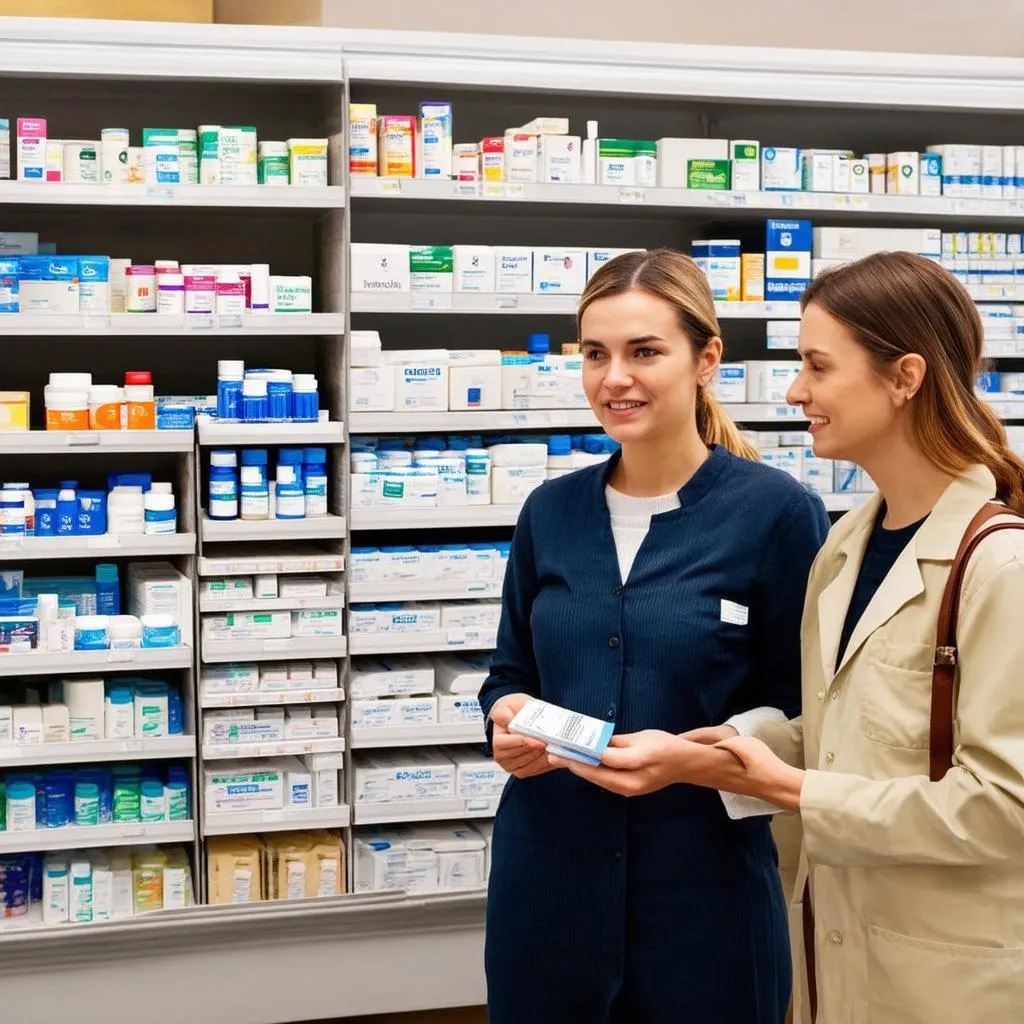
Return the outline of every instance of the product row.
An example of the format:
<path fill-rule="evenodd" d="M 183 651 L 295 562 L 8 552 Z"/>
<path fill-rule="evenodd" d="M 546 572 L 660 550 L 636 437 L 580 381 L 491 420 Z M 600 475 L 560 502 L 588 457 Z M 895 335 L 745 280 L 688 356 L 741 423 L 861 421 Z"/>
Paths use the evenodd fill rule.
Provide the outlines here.
<path fill-rule="evenodd" d="M 339 606 L 335 608 L 326 608 L 247 612 L 239 611 L 202 615 L 201 620 L 201 634 L 203 642 L 229 642 L 233 641 L 303 639 L 341 637 L 343 633 L 343 611 L 344 595 L 340 592 L 337 596 Z"/>
<path fill-rule="evenodd" d="M 177 515 L 172 485 L 168 482 L 154 482 L 149 474 L 113 473 L 108 477 L 107 491 L 82 489 L 75 480 L 61 481 L 58 489 L 33 489 L 28 482 L 5 482 L 0 489 L 0 537 L 146 536 L 167 535 L 177 533 Z"/>
<path fill-rule="evenodd" d="M 316 831 L 257 836 L 210 837 L 207 841 L 208 900 L 212 904 L 243 904 L 274 900 L 320 898 L 341 895 L 345 890 L 345 849 L 340 834 L 330 831 Z"/>
<path fill-rule="evenodd" d="M 493 825 L 486 821 L 469 823 L 446 823 L 359 829 L 354 839 L 354 892 L 403 890 L 409 893 L 422 893 L 479 889 L 486 886 L 489 876 Z"/>
<path fill-rule="evenodd" d="M 324 809 L 338 807 L 342 801 L 343 756 L 339 753 L 324 754 L 306 754 L 299 757 L 270 758 L 254 760 L 225 761 L 208 764 L 204 769 L 204 811 L 209 818 L 220 814 L 291 809 Z"/>
<path fill-rule="evenodd" d="M 156 911 L 178 909 L 194 905 L 196 900 L 189 856 L 183 847 L 149 847 L 137 850 L 113 849 L 63 853 L 25 853 L 0 857 L 0 932 L 5 926 L 78 924 L 124 919 Z"/>
<path fill-rule="evenodd" d="M 460 194 L 475 195 L 487 186 L 503 183 L 558 183 L 748 191 L 792 191 L 968 197 L 1004 199 L 1024 194 L 1024 146 L 941 144 L 928 146 L 925 152 L 907 151 L 857 154 L 854 150 L 781 147 L 752 140 L 665 137 L 657 139 L 601 138 L 597 120 L 586 121 L 586 136 L 571 135 L 568 117 L 541 117 L 476 141 L 454 144 L 452 103 L 422 102 L 417 114 L 379 115 L 375 104 L 352 103 L 349 116 L 349 173 L 353 176 L 455 180 Z"/>
<path fill-rule="evenodd" d="M 428 656 L 419 654 L 390 656 L 385 659 L 357 658 L 353 660 L 350 681 L 350 695 L 353 700 L 382 700 L 394 698 L 429 697 L 444 697 L 475 698 L 489 672 L 489 658 L 484 655 L 459 653 Z"/>
<path fill-rule="evenodd" d="M 0 744 L 31 745 L 73 742 L 77 743 L 110 740 L 156 739 L 184 735 L 184 714 L 180 687 L 160 680 L 120 676 L 108 680 L 79 677 L 51 682 L 44 696 L 35 685 L 7 682 L 2 699 L 10 703 L 0 707 Z"/>
<path fill-rule="evenodd" d="M 309 313 L 312 309 L 312 279 L 308 276 L 271 275 L 269 264 L 236 265 L 187 263 L 166 259 L 148 263 L 133 263 L 131 259 L 96 255 L 35 254 L 39 247 L 37 234 L 0 233 L 0 244 L 8 252 L 0 257 L 0 313 L 23 314 L 62 314 L 157 313 L 171 315 L 198 314 L 236 316 L 251 314 Z M 27 254 L 11 254 L 12 249 L 27 250 Z"/>
<path fill-rule="evenodd" d="M 443 581 L 465 581 L 468 587 L 474 583 L 485 583 L 493 587 L 500 584 L 504 577 L 510 552 L 510 542 L 452 542 L 432 545 L 357 546 L 351 549 L 349 577 L 352 584 L 368 584 Z"/>
<path fill-rule="evenodd" d="M 96 767 L 28 772 L 5 772 L 0 779 L 0 827 L 8 832 L 25 832 L 73 827 L 88 827 L 112 824 L 153 823 L 190 820 L 193 814 L 188 769 L 174 765 L 164 766 L 150 762 L 142 765 L 116 765 L 110 768 Z"/>
<path fill-rule="evenodd" d="M 243 360 L 219 360 L 215 420 L 228 423 L 251 422 L 260 423 L 317 422 L 319 418 L 318 380 L 314 374 L 294 373 L 287 369 L 246 368 Z"/>
<path fill-rule="evenodd" d="M 238 519 L 253 521 L 273 519 L 292 520 L 328 515 L 326 448 L 279 448 L 271 464 L 267 449 L 213 450 L 210 455 L 208 514 L 211 519 L 228 521 Z M 269 479 L 268 465 L 275 465 L 274 480 Z"/>
<path fill-rule="evenodd" d="M 349 615 L 349 631 L 351 636 L 390 634 L 394 636 L 450 631 L 495 635 L 500 620 L 501 602 L 496 600 L 435 602 L 385 602 L 352 604 Z"/>
<path fill-rule="evenodd" d="M 289 692 L 297 692 L 299 701 L 305 691 L 336 690 L 339 686 L 338 662 L 326 660 L 312 661 L 285 661 L 262 663 L 239 663 L 203 665 L 201 670 L 200 685 L 201 698 L 264 694 L 275 694 L 286 697 Z"/>
<path fill-rule="evenodd" d="M 393 805 L 406 803 L 427 804 L 458 800 L 479 800 L 499 797 L 509 775 L 480 749 L 468 747 L 421 748 L 414 751 L 392 750 L 354 753 L 354 803 L 357 808 L 375 805 Z"/>
<path fill-rule="evenodd" d="M 283 707 L 232 708 L 206 711 L 203 716 L 203 743 L 211 745 L 221 745 L 281 742 L 295 740 L 336 739 L 342 735 L 338 707 L 332 704 L 300 704 Z"/>
<path fill-rule="evenodd" d="M 123 607 L 118 565 L 111 563 L 98 564 L 94 576 L 28 577 L 22 569 L 0 572 L 0 653 L 92 651 L 175 647 L 182 644 L 182 636 L 190 637 L 193 619 L 191 582 L 166 561 L 128 564 Z"/>
<path fill-rule="evenodd" d="M 0 179 L 10 179 L 15 168 L 18 181 L 45 183 L 166 186 L 187 185 L 278 185 L 327 186 L 328 139 L 295 138 L 284 141 L 258 141 L 256 126 L 201 125 L 196 128 L 142 128 L 140 146 L 133 146 L 128 128 L 102 128 L 97 139 L 65 140 L 51 138 L 46 118 L 20 117 L 15 120 L 13 140 L 10 119 L 0 119 Z M 16 168 L 12 167 L 12 148 L 16 156 Z"/>

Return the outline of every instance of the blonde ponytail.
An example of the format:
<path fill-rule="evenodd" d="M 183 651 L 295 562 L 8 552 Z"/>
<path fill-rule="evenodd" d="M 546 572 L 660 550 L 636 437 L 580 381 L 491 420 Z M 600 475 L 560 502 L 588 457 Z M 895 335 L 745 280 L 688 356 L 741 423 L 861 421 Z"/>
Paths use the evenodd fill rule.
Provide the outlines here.
<path fill-rule="evenodd" d="M 721 330 L 717 320 L 712 294 L 705 275 L 691 258 L 673 249 L 627 252 L 605 263 L 588 281 L 577 309 L 578 332 L 585 309 L 598 299 L 638 290 L 662 299 L 675 308 L 680 326 L 692 344 L 695 353 L 701 352 L 712 338 L 720 338 Z M 737 427 L 719 403 L 702 387 L 698 387 L 696 395 L 696 421 L 698 433 L 704 443 L 721 445 L 735 455 L 755 461 L 760 460 L 757 450 L 745 441 Z"/>
<path fill-rule="evenodd" d="M 757 449 L 746 441 L 735 423 L 728 415 L 721 404 L 703 387 L 698 387 L 696 403 L 696 417 L 698 433 L 705 445 L 721 445 L 734 455 L 754 461 L 759 461 L 760 457 Z"/>

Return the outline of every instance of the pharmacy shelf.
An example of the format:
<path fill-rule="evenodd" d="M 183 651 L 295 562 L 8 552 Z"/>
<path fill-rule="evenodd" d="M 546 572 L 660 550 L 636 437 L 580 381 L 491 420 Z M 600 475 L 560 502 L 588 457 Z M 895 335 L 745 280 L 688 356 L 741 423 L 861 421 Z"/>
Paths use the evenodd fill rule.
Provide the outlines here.
<path fill-rule="evenodd" d="M 963 199 L 959 198 L 810 192 L 791 192 L 731 191 L 588 184 L 492 183 L 480 185 L 480 192 L 468 192 L 457 181 L 436 181 L 352 176 L 350 180 L 351 199 L 358 200 L 370 198 L 427 202 L 431 201 L 540 203 L 561 205 L 644 206 L 714 212 L 716 216 L 728 210 L 774 213 L 800 210 L 872 216 L 881 214 L 900 217 L 1009 219 L 1019 218 L 1024 212 L 1024 199 Z"/>
<path fill-rule="evenodd" d="M 192 533 L 179 533 L 168 535 L 110 535 L 59 537 L 0 537 L 0 563 L 47 559 L 66 559 L 103 557 L 130 558 L 154 558 L 194 553 L 196 546 L 196 535 Z"/>
<path fill-rule="evenodd" d="M 268 612 L 294 610 L 340 609 L 345 607 L 345 595 L 341 593 L 326 597 L 306 598 L 242 599 L 227 601 L 215 601 L 205 597 L 200 598 L 200 612 L 211 614 L 235 612 Z"/>
<path fill-rule="evenodd" d="M 477 722 L 385 728 L 351 729 L 351 749 L 371 749 L 375 748 L 429 746 L 447 744 L 472 744 L 485 742 L 485 725 L 483 719 Z"/>
<path fill-rule="evenodd" d="M 394 530 L 504 526 L 515 526 L 522 506 L 515 505 L 476 505 L 472 506 L 431 507 L 377 507 L 352 509 L 351 524 L 353 530 Z"/>
<path fill-rule="evenodd" d="M 196 744 L 194 736 L 173 736 L 156 739 L 102 740 L 55 743 L 0 745 L 0 768 L 40 765 L 73 764 L 182 758 L 187 760 L 196 756 Z"/>
<path fill-rule="evenodd" d="M 496 644 L 496 631 L 468 630 L 450 630 L 414 633 L 353 634 L 351 638 L 351 655 L 370 655 L 472 651 L 493 650 Z"/>
<path fill-rule="evenodd" d="M 266 758 L 297 755 L 343 753 L 345 749 L 345 738 L 333 738 L 272 741 L 253 743 L 204 744 L 202 750 L 203 759 L 207 761 L 218 760 L 229 760 L 239 758 Z"/>
<path fill-rule="evenodd" d="M 195 833 L 194 822 L 190 821 L 135 823 L 119 823 L 91 826 L 68 826 L 53 829 L 39 828 L 29 831 L 0 832 L 0 854 L 11 853 L 144 845 L 168 843 L 193 842 Z"/>
<path fill-rule="evenodd" d="M 247 834 L 258 832 L 272 832 L 298 830 L 333 829 L 344 829 L 350 825 L 350 809 L 346 804 L 328 808 L 289 808 L 273 810 L 256 810 L 233 812 L 210 812 L 203 817 L 203 836 Z"/>
<path fill-rule="evenodd" d="M 270 186 L 134 185 L 114 185 L 7 181 L 0 183 L 0 205 L 170 207 L 214 207 L 256 209 L 343 209 L 345 205 L 345 189 L 339 186 L 317 187 L 288 186 L 274 187 Z"/>
<path fill-rule="evenodd" d="M 369 804 L 354 807 L 353 825 L 363 825 L 427 822 L 455 819 L 482 819 L 495 817 L 500 796 L 477 798 L 425 801 L 389 804 L 383 803 Z"/>
<path fill-rule="evenodd" d="M 192 452 L 194 445 L 193 430 L 33 431 L 0 433 L 0 454 L 36 454 L 93 453 L 97 451 L 114 454 L 139 452 L 146 453 Z"/>
<path fill-rule="evenodd" d="M 578 295 L 494 294 L 480 293 L 369 293 L 353 292 L 351 299 L 351 312 L 356 313 L 381 313 L 402 314 L 427 313 L 472 314 L 571 315 L 575 314 L 579 299 Z M 799 302 L 734 302 L 730 303 L 716 303 L 716 313 L 719 319 L 800 319 Z"/>
<path fill-rule="evenodd" d="M 487 580 L 425 580 L 399 581 L 379 583 L 350 583 L 350 599 L 355 603 L 407 601 L 420 601 L 498 598 L 502 596 L 503 578 Z"/>
<path fill-rule="evenodd" d="M 319 516 L 300 519 L 234 520 L 214 520 L 204 513 L 200 525 L 202 540 L 207 543 L 258 542 L 321 539 L 343 539 L 346 534 L 346 521 L 343 516 L 333 515 Z"/>
<path fill-rule="evenodd" d="M 148 313 L 42 314 L 19 313 L 15 314 L 0 314 L 0 336 L 72 336 L 93 337 L 106 335 L 139 336 L 181 336 L 196 333 L 206 336 L 251 336 L 258 337 L 297 336 L 330 336 L 343 335 L 345 331 L 345 318 L 343 314 L 304 313 L 227 315 L 205 314 L 176 315 Z"/>
<path fill-rule="evenodd" d="M 35 652 L 0 654 L 0 677 L 81 673 L 134 672 L 191 668 L 193 661 L 193 649 L 187 645 L 173 648 L 134 649 L 124 650 L 80 651 L 65 653 Z"/>
<path fill-rule="evenodd" d="M 596 428 L 598 423 L 592 411 L 588 408 L 559 410 L 514 410 L 406 413 L 402 412 L 352 412 L 349 421 L 353 433 L 394 434 L 411 434 L 429 432 L 486 431 L 501 431 L 518 429 L 577 428 Z"/>
<path fill-rule="evenodd" d="M 1014 284 L 967 284 L 967 289 L 973 299 L 977 302 L 1024 302 L 1024 285 Z M 1022 213 L 1024 213 L 1024 201 L 1019 201 L 1022 206 Z"/>
<path fill-rule="evenodd" d="M 322 446 L 343 444 L 345 440 L 345 429 L 343 423 L 324 420 L 316 423 L 277 423 L 255 424 L 223 423 L 200 418 L 198 425 L 199 443 L 204 446 L 260 445 L 275 446 Z"/>
<path fill-rule="evenodd" d="M 345 563 L 344 556 L 305 547 L 298 547 L 285 554 L 263 552 L 259 550 L 238 550 L 229 555 L 203 556 L 198 559 L 198 573 L 202 577 L 267 574 L 297 574 L 335 572 L 343 571 Z"/>
<path fill-rule="evenodd" d="M 991 408 L 994 413 L 1003 421 L 1024 419 L 1024 395 L 1018 395 L 1002 393 L 987 393 L 980 396 Z"/>
<path fill-rule="evenodd" d="M 203 663 L 218 663 L 266 660 L 307 659 L 340 659 L 346 657 L 346 637 L 311 638 L 291 637 L 279 639 L 263 639 L 220 641 L 203 641 L 201 646 Z"/>
<path fill-rule="evenodd" d="M 322 703 L 337 703 L 345 700 L 345 689 L 302 689 L 266 692 L 215 694 L 207 694 L 201 697 L 201 708 L 206 709 L 215 709 L 241 707 L 276 706 Z"/>

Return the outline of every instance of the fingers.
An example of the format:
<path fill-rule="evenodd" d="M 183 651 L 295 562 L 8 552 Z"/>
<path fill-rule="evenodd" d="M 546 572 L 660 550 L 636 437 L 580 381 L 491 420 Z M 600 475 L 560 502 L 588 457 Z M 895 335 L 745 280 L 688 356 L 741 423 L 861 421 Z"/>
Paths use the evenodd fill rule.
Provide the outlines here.
<path fill-rule="evenodd" d="M 512 721 L 515 716 L 515 712 L 505 704 L 499 702 L 492 710 L 490 717 L 496 728 L 507 730 L 507 727 Z"/>
<path fill-rule="evenodd" d="M 640 781 L 636 776 L 622 773 L 615 769 L 601 766 L 593 766 L 576 761 L 549 755 L 548 761 L 552 768 L 566 768 L 577 776 L 618 795 L 633 796 L 640 792 Z"/>
<path fill-rule="evenodd" d="M 737 731 L 733 726 L 719 726 L 699 728 L 682 734 L 681 738 L 693 742 L 708 745 L 714 745 L 724 740 L 738 735 Z"/>
<path fill-rule="evenodd" d="M 714 745 L 716 749 L 724 750 L 733 756 L 739 765 L 746 769 L 749 765 L 749 752 L 746 741 L 748 737 L 741 737 L 737 736 L 716 742 Z"/>

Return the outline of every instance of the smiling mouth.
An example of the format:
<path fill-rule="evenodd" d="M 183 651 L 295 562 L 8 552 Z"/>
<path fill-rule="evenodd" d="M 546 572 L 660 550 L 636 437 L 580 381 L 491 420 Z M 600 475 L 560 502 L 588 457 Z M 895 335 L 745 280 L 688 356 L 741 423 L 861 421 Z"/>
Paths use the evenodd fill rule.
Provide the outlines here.
<path fill-rule="evenodd" d="M 808 418 L 811 426 L 822 426 L 830 423 L 829 417 L 817 416 L 810 416 Z"/>
<path fill-rule="evenodd" d="M 638 401 L 611 401 L 606 403 L 607 407 L 618 412 L 627 411 L 644 406 L 646 403 Z"/>

